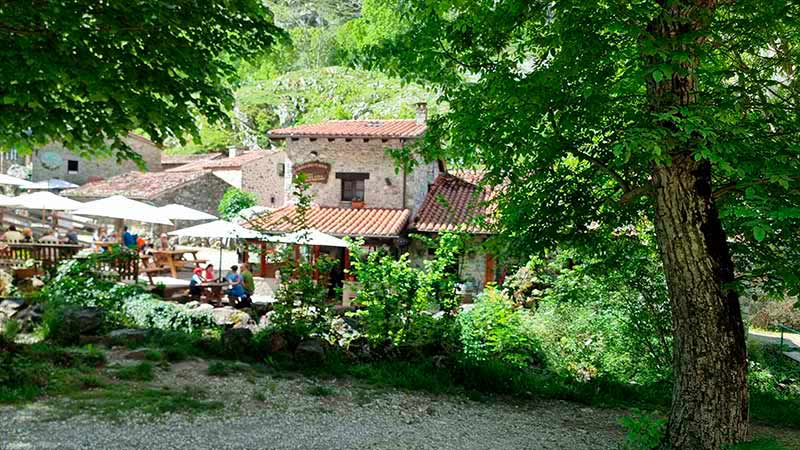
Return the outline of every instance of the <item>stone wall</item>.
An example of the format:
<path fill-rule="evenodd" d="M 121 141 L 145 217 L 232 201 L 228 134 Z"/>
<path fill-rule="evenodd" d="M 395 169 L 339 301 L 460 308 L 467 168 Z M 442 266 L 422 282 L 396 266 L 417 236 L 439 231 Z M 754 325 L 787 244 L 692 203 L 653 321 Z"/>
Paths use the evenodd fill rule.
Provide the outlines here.
<path fill-rule="evenodd" d="M 228 183 L 211 173 L 207 173 L 206 175 L 172 190 L 163 193 L 150 202 L 157 206 L 162 206 L 173 203 L 182 205 L 214 215 L 218 215 L 218 206 L 226 190 L 231 187 Z M 193 222 L 189 225 L 197 225 L 197 222 Z"/>
<path fill-rule="evenodd" d="M 242 167 L 241 174 L 241 186 L 242 190 L 256 194 L 258 205 L 273 208 L 279 208 L 285 205 L 286 192 L 285 181 L 291 180 L 291 176 L 281 175 L 279 171 L 279 165 L 286 165 L 286 153 L 283 151 L 273 151 L 266 154 L 265 156 L 254 161 L 249 162 Z"/>
<path fill-rule="evenodd" d="M 467 289 L 477 292 L 481 291 L 486 282 L 486 258 L 487 252 L 483 249 L 483 244 L 485 240 L 485 236 L 474 236 L 466 243 L 466 252 L 459 258 L 459 274 L 464 281 Z M 422 267 L 424 261 L 433 257 L 426 245 L 418 239 L 412 239 L 410 244 L 408 250 L 412 264 L 416 267 Z"/>
<path fill-rule="evenodd" d="M 336 177 L 337 173 L 368 173 L 369 177 L 365 182 L 364 200 L 366 207 L 405 208 L 414 209 L 419 206 L 436 171 L 436 164 L 424 165 L 405 177 L 405 200 L 404 196 L 404 175 L 402 170 L 397 171 L 395 161 L 385 153 L 387 148 L 400 148 L 407 143 L 402 139 L 358 138 L 348 139 L 310 138 L 289 138 L 286 147 L 287 159 L 286 172 L 288 176 L 296 165 L 316 161 L 331 165 L 327 183 L 312 183 L 311 192 L 314 196 L 314 202 L 320 206 L 349 207 L 350 203 L 341 201 L 341 180 Z M 291 194 L 290 190 L 286 192 L 288 200 Z"/>
<path fill-rule="evenodd" d="M 130 161 L 119 163 L 112 157 L 101 157 L 88 159 L 75 154 L 59 143 L 53 142 L 36 150 L 32 163 L 32 182 L 41 181 L 56 178 L 62 179 L 80 185 L 84 184 L 94 177 L 106 179 L 125 173 L 139 170 L 138 166 Z M 130 136 L 123 139 L 131 148 L 143 157 L 147 170 L 152 172 L 161 171 L 161 149 L 145 139 L 134 136 Z M 78 166 L 76 171 L 69 170 L 69 161 L 76 161 Z"/>

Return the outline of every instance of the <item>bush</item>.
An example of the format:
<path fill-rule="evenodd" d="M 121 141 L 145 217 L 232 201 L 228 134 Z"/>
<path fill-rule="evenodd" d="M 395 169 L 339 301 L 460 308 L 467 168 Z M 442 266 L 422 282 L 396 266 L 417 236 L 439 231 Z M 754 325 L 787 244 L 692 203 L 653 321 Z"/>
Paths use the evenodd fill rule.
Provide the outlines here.
<path fill-rule="evenodd" d="M 517 306 L 508 298 L 494 288 L 489 288 L 478 297 L 472 309 L 460 315 L 458 321 L 460 328 L 460 340 L 464 357 L 476 363 L 492 359 L 499 360 L 516 367 L 526 367 L 531 365 L 538 359 L 539 347 L 534 330 L 533 312 Z"/>
<path fill-rule="evenodd" d="M 164 302 L 149 294 L 140 294 L 132 298 L 127 299 L 122 305 L 122 310 L 128 323 L 137 327 L 146 328 L 153 328 L 166 331 L 175 331 L 187 333 L 192 333 L 211 328 L 217 327 L 210 313 L 187 310 L 171 303 Z"/>
<path fill-rule="evenodd" d="M 788 299 L 779 301 L 771 300 L 753 301 L 751 315 L 751 324 L 755 327 L 765 329 L 773 329 L 780 325 L 787 326 L 796 329 L 800 329 L 800 304 L 795 300 Z"/>
<path fill-rule="evenodd" d="M 221 218 L 225 220 L 231 220 L 237 218 L 241 211 L 254 206 L 257 205 L 257 197 L 252 193 L 243 191 L 234 187 L 232 187 L 227 189 L 220 202 L 218 209 Z"/>

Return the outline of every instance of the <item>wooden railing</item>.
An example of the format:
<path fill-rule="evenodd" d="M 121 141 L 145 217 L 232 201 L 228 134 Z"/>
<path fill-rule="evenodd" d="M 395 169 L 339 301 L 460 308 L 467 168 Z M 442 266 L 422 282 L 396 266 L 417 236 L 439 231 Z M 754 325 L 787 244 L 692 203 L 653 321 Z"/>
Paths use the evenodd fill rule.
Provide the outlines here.
<path fill-rule="evenodd" d="M 10 242 L 8 243 L 0 243 L 0 265 L 13 266 L 32 259 L 40 268 L 49 268 L 57 265 L 62 261 L 73 258 L 79 251 L 83 249 L 82 245 L 39 243 L 24 243 Z"/>
<path fill-rule="evenodd" d="M 94 269 L 99 273 L 107 273 L 112 277 L 121 281 L 137 281 L 139 276 L 139 270 L 140 260 L 137 252 L 121 248 L 116 246 L 102 253 L 95 253 L 79 256 L 78 257 L 91 262 Z"/>

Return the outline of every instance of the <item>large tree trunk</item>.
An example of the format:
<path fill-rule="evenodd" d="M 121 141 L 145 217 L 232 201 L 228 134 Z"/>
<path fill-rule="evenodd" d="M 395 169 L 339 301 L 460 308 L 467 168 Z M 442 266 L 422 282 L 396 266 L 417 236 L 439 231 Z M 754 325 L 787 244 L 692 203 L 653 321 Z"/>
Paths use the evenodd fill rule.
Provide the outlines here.
<path fill-rule="evenodd" d="M 708 162 L 699 162 L 687 157 L 654 169 L 657 205 L 656 231 L 670 293 L 674 332 L 674 375 L 673 399 L 668 431 L 668 442 L 676 449 L 720 449 L 723 445 L 744 440 L 748 437 L 748 401 L 746 375 L 746 350 L 743 324 L 737 294 L 728 284 L 733 281 L 733 267 L 725 236 L 711 197 L 710 166 Z"/>
<path fill-rule="evenodd" d="M 734 279 L 733 265 L 726 239 L 712 196 L 711 165 L 708 161 L 695 161 L 693 152 L 703 137 L 697 136 L 686 137 L 680 129 L 680 124 L 668 118 L 658 124 L 666 135 L 662 147 L 670 155 L 671 163 L 655 164 L 652 172 L 656 204 L 656 232 L 670 294 L 674 332 L 674 381 L 672 406 L 668 428 L 668 443 L 675 449 L 700 449 L 717 450 L 728 444 L 748 439 L 748 410 L 746 345 L 738 295 L 730 285 Z M 666 64 L 681 67 L 664 80 L 649 76 L 647 88 L 651 112 L 681 114 L 681 108 L 691 108 L 698 100 L 696 68 L 699 64 L 699 48 L 707 43 L 702 31 L 712 21 L 716 0 L 660 0 L 662 14 L 651 23 L 644 39 L 656 39 L 660 54 L 645 56 L 650 67 Z M 679 53 L 690 57 L 678 58 Z"/>

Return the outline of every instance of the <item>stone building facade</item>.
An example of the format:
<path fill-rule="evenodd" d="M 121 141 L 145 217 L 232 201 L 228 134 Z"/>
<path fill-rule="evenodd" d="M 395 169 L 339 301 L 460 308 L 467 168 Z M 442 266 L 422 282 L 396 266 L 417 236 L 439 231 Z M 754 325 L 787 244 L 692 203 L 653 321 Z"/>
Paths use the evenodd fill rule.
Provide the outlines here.
<path fill-rule="evenodd" d="M 415 120 L 388 120 L 384 121 L 335 121 L 286 129 L 274 130 L 269 134 L 272 139 L 285 141 L 286 160 L 284 170 L 287 175 L 295 175 L 304 171 L 311 186 L 310 192 L 313 196 L 315 204 L 325 207 L 352 208 L 354 199 L 364 202 L 358 207 L 409 209 L 413 217 L 425 198 L 428 188 L 443 168 L 440 163 L 418 164 L 411 170 L 400 167 L 387 150 L 400 149 L 412 145 L 425 131 L 425 123 Z M 283 181 L 287 204 L 292 202 L 291 176 L 286 176 Z"/>
<path fill-rule="evenodd" d="M 280 208 L 285 205 L 286 193 L 286 181 L 292 177 L 286 177 L 286 152 L 279 150 L 264 151 L 264 156 L 241 166 L 241 189 L 255 194 L 259 205 L 271 208 Z"/>
<path fill-rule="evenodd" d="M 56 178 L 80 185 L 93 181 L 109 178 L 126 173 L 141 170 L 134 162 L 130 161 L 119 162 L 113 157 L 86 158 L 76 154 L 66 148 L 58 142 L 53 142 L 36 150 L 32 159 L 32 168 L 31 179 L 35 182 Z M 158 172 L 162 170 L 161 161 L 161 148 L 149 140 L 133 133 L 129 133 L 123 140 L 137 153 L 143 157 L 147 172 Z"/>
<path fill-rule="evenodd" d="M 219 203 L 226 190 L 230 187 L 225 181 L 215 176 L 209 171 L 195 171 L 193 172 L 171 172 L 151 173 L 131 172 L 101 181 L 89 183 L 75 189 L 65 191 L 64 195 L 80 201 L 89 201 L 116 195 L 120 195 L 157 206 L 162 206 L 175 203 L 211 214 L 216 216 Z M 185 224 L 175 224 L 181 226 Z"/>

